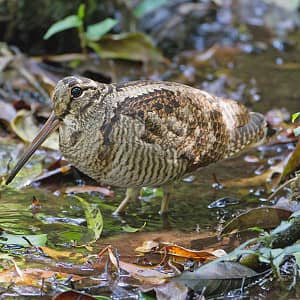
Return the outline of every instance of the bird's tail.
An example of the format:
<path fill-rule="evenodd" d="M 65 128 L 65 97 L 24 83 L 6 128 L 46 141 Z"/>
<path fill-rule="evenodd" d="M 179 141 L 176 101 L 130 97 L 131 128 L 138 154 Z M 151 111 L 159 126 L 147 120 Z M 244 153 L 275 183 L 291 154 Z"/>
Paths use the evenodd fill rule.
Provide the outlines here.
<path fill-rule="evenodd" d="M 235 128 L 232 132 L 230 141 L 229 146 L 229 157 L 247 148 L 258 146 L 264 142 L 268 134 L 268 125 L 265 118 L 262 114 L 254 112 L 249 112 L 249 122 L 242 126 Z"/>

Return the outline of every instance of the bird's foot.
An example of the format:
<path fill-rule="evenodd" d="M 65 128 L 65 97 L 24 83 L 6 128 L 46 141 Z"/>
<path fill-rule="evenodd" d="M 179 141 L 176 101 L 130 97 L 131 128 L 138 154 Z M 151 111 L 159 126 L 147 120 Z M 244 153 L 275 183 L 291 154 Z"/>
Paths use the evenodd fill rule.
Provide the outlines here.
<path fill-rule="evenodd" d="M 129 203 L 133 201 L 137 201 L 139 197 L 140 193 L 140 189 L 138 188 L 127 188 L 126 193 L 126 195 L 124 199 L 113 213 L 114 216 L 116 216 L 120 214 L 124 213 L 125 210 Z"/>

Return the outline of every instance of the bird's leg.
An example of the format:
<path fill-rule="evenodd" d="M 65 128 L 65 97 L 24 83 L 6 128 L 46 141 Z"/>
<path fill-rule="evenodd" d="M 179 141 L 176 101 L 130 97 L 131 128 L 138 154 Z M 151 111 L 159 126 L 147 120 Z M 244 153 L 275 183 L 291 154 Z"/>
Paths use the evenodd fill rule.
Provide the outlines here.
<path fill-rule="evenodd" d="M 168 184 L 163 187 L 163 196 L 161 204 L 161 208 L 159 212 L 162 215 L 167 213 L 169 209 L 169 203 L 171 195 L 173 191 L 173 186 L 172 184 Z"/>
<path fill-rule="evenodd" d="M 139 199 L 138 198 L 140 194 L 140 188 L 127 188 L 126 193 L 126 195 L 124 199 L 120 204 L 117 209 L 113 212 L 113 215 L 117 215 L 123 212 L 131 201 L 135 201 Z"/>

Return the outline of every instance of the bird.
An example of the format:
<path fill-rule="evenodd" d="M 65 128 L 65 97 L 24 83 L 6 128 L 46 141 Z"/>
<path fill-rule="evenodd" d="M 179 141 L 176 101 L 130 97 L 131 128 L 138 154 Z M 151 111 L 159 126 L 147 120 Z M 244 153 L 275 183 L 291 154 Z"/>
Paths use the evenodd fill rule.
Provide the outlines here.
<path fill-rule="evenodd" d="M 138 198 L 141 187 L 166 187 L 167 191 L 161 205 L 161 213 L 167 212 L 170 196 L 170 187 L 173 182 L 208 165 L 236 155 L 245 149 L 263 143 L 267 134 L 267 123 L 263 113 L 251 112 L 241 103 L 233 100 L 215 96 L 202 90 L 179 83 L 172 82 L 144 80 L 121 83 L 104 84 L 82 76 L 69 76 L 60 80 L 55 86 L 52 99 L 53 110 L 49 118 L 37 136 L 21 156 L 6 181 L 7 184 L 11 182 L 17 173 L 53 130 L 59 129 L 59 145 L 61 153 L 75 167 L 98 182 L 107 185 L 127 188 L 126 196 L 114 213 L 122 213 L 130 201 Z"/>

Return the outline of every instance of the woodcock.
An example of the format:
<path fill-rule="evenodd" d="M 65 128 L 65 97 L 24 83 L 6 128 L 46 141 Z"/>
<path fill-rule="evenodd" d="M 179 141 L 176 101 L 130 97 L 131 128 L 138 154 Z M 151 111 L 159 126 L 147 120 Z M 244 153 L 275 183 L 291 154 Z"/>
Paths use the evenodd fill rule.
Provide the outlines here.
<path fill-rule="evenodd" d="M 232 156 L 246 148 L 263 141 L 267 131 L 267 125 L 263 114 L 248 111 L 244 106 L 235 101 L 216 97 L 204 91 L 178 83 L 157 81 L 139 81 L 120 84 L 104 84 L 83 77 L 71 76 L 58 81 L 53 96 L 53 111 L 46 123 L 32 143 L 25 151 L 8 178 L 7 183 L 11 181 L 34 152 L 55 128 L 59 127 L 60 149 L 65 158 L 81 171 L 100 183 L 110 185 L 128 188 L 126 197 L 117 210 L 118 213 L 123 210 L 129 200 L 138 196 L 140 187 L 151 186 L 163 186 L 207 165 Z M 167 197 L 162 205 L 161 213 L 167 209 Z"/>

